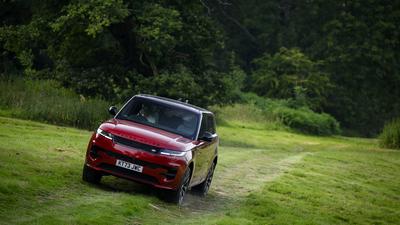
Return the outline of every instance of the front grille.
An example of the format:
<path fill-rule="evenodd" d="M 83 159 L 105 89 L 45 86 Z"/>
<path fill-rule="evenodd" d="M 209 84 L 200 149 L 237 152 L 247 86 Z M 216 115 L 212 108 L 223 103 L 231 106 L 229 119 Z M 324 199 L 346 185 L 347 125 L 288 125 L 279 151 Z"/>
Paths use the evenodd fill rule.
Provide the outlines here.
<path fill-rule="evenodd" d="M 153 153 L 158 153 L 160 149 L 160 148 L 153 146 L 145 144 L 128 139 L 120 136 L 114 135 L 113 139 L 115 143 L 123 145 L 137 149 Z"/>
<path fill-rule="evenodd" d="M 99 167 L 105 170 L 117 173 L 117 174 L 121 174 L 134 179 L 139 180 L 145 181 L 157 184 L 159 183 L 157 179 L 152 176 L 145 174 L 133 171 L 119 167 L 113 165 L 102 163 Z"/>
<path fill-rule="evenodd" d="M 146 167 L 153 169 L 161 168 L 167 170 L 164 174 L 168 179 L 173 179 L 175 176 L 177 172 L 177 168 L 175 167 L 171 167 L 163 165 L 152 163 L 137 159 L 118 153 L 104 149 L 96 145 L 93 145 L 91 151 L 92 152 L 96 152 L 94 153 L 98 154 L 98 152 L 103 152 L 109 156 L 114 158 L 123 160 L 129 162 Z"/>

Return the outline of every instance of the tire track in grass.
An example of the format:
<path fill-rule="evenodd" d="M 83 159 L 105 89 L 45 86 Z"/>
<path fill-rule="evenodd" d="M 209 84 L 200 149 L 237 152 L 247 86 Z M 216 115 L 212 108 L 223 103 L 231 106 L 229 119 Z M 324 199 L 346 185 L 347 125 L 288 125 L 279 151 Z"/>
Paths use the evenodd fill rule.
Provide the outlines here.
<path fill-rule="evenodd" d="M 196 214 L 200 215 L 207 212 L 212 213 L 229 207 L 234 207 L 235 204 L 239 204 L 249 193 L 260 189 L 264 186 L 266 182 L 271 182 L 291 169 L 293 165 L 301 161 L 305 155 L 313 154 L 309 152 L 291 152 L 286 156 L 276 161 L 276 157 L 272 157 L 268 155 L 254 155 L 255 157 L 245 160 L 230 167 L 221 169 L 216 171 L 209 195 L 205 198 L 202 198 L 191 193 L 187 195 L 183 207 L 184 214 Z"/>

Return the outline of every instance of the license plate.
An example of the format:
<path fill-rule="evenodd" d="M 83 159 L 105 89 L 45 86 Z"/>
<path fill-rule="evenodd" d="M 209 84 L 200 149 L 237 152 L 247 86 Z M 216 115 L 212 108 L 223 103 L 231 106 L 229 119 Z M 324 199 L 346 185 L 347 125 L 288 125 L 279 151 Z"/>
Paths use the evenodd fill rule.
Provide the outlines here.
<path fill-rule="evenodd" d="M 143 166 L 142 166 L 128 162 L 121 160 L 117 159 L 115 164 L 116 166 L 131 170 L 138 172 L 140 172 L 140 174 L 143 170 Z"/>

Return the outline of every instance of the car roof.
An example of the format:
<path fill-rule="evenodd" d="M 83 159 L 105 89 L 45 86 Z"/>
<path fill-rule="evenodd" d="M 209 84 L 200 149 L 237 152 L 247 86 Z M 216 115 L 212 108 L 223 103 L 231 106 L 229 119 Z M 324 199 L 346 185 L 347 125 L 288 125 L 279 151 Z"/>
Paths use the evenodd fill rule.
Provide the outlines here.
<path fill-rule="evenodd" d="M 144 99 L 148 99 L 153 101 L 162 103 L 175 106 L 179 108 L 185 109 L 196 112 L 197 113 L 205 113 L 214 114 L 208 110 L 205 109 L 188 103 L 172 99 L 169 98 L 152 95 L 146 94 L 139 94 L 134 96 L 134 97 L 138 97 Z"/>

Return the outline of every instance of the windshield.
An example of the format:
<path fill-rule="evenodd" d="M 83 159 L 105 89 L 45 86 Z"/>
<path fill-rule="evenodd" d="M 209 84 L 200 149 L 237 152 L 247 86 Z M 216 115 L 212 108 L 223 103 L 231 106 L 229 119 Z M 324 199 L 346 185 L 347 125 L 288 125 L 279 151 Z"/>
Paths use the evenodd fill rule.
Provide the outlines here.
<path fill-rule="evenodd" d="M 175 107 L 165 104 L 154 102 L 150 100 L 134 97 L 121 111 L 116 118 L 118 119 L 127 120 L 135 122 L 157 128 L 170 132 L 174 133 L 193 140 L 196 136 L 198 127 L 199 115 L 191 111 Z"/>

